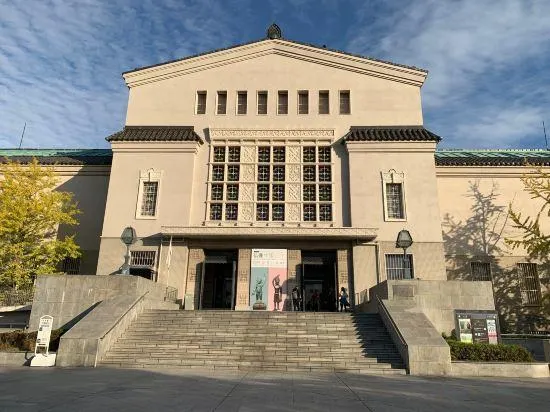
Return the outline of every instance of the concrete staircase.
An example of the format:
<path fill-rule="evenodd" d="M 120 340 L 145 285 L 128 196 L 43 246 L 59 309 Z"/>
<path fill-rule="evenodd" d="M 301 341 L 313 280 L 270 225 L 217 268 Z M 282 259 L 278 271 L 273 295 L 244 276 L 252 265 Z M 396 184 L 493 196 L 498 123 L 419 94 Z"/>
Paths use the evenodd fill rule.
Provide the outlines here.
<path fill-rule="evenodd" d="M 210 368 L 228 370 L 305 371 L 342 372 L 368 374 L 405 374 L 404 365 L 381 320 L 377 314 L 279 312 L 199 311 L 181 311 L 156 310 L 143 313 L 130 326 L 122 338 L 118 340 L 100 363 L 101 366 L 133 368 L 148 367 Z"/>

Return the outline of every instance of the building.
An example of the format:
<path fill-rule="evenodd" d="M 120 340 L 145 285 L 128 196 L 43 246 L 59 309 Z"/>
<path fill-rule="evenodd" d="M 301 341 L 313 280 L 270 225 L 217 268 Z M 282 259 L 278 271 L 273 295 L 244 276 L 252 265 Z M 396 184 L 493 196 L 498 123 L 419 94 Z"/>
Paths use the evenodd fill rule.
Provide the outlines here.
<path fill-rule="evenodd" d="M 45 164 L 54 164 L 60 176 L 60 189 L 74 192 L 83 212 L 76 239 L 84 252 L 80 260 L 64 262 L 67 273 L 107 275 L 119 273 L 126 248 L 119 238 L 125 227 L 133 226 L 139 239 L 131 246 L 131 273 L 176 287 L 185 309 L 219 308 L 241 310 L 265 308 L 291 309 L 290 291 L 296 286 L 303 292 L 306 309 L 334 310 L 337 291 L 345 287 L 356 305 L 369 301 L 369 290 L 387 279 L 458 280 L 492 280 L 503 331 L 516 332 L 548 328 L 548 317 L 541 310 L 541 296 L 549 287 L 548 271 L 521 252 L 509 250 L 503 239 L 514 234 L 506 220 L 506 207 L 511 200 L 526 213 L 536 213 L 537 206 L 522 189 L 520 177 L 530 170 L 524 163 L 546 167 L 550 162 L 549 151 L 484 151 L 436 150 L 441 137 L 423 127 L 421 88 L 428 74 L 425 70 L 284 39 L 276 26 L 271 26 L 265 39 L 134 70 L 122 74 L 130 92 L 125 128 L 107 138 L 112 150 L 0 150 L 0 157 L 26 162 L 35 157 Z M 403 250 L 396 247 L 397 233 L 406 228 L 415 240 L 403 259 Z M 278 292 L 280 303 L 265 298 Z"/>

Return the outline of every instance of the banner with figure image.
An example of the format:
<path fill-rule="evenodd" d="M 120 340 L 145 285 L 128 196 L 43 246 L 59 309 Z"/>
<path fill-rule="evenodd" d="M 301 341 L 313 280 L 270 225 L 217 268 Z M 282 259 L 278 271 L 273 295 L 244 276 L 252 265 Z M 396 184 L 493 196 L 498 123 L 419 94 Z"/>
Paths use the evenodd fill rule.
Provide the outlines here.
<path fill-rule="evenodd" d="M 288 298 L 287 283 L 287 249 L 252 249 L 251 266 L 250 291 L 250 299 L 251 309 L 256 310 L 285 310 L 290 306 L 285 304 Z"/>

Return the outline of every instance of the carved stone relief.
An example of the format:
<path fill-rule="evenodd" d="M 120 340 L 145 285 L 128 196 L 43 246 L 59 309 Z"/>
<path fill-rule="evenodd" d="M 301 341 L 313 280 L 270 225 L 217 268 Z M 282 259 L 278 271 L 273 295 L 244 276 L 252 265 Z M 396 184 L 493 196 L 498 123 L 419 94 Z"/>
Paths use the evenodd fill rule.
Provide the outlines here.
<path fill-rule="evenodd" d="M 239 206 L 239 216 L 238 220 L 240 221 L 244 221 L 248 222 L 253 220 L 254 212 L 254 204 L 252 203 L 241 203 Z"/>
<path fill-rule="evenodd" d="M 255 180 L 255 166 L 251 164 L 244 164 L 246 165 L 241 165 L 241 181 L 250 182 L 254 182 Z"/>
<path fill-rule="evenodd" d="M 246 201 L 250 202 L 254 201 L 254 184 L 250 184 L 242 183 L 241 185 L 240 183 L 239 197 L 241 201 Z"/>
<path fill-rule="evenodd" d="M 287 201 L 291 202 L 294 201 L 298 201 L 298 203 L 301 199 L 300 198 L 301 187 L 300 184 L 288 184 L 286 185 L 287 189 Z"/>
<path fill-rule="evenodd" d="M 301 220 L 300 217 L 300 204 L 294 203 L 291 203 L 287 204 L 287 217 L 288 221 L 293 222 L 297 222 Z"/>
<path fill-rule="evenodd" d="M 287 166 L 288 172 L 288 177 L 287 182 L 299 182 L 301 179 L 300 169 L 300 165 L 289 165 Z"/>
<path fill-rule="evenodd" d="M 300 163 L 301 157 L 301 147 L 299 146 L 287 146 L 286 152 L 287 154 L 287 163 Z"/>
<path fill-rule="evenodd" d="M 241 163 L 251 163 L 255 162 L 256 158 L 256 150 L 255 146 L 242 146 L 241 149 Z"/>

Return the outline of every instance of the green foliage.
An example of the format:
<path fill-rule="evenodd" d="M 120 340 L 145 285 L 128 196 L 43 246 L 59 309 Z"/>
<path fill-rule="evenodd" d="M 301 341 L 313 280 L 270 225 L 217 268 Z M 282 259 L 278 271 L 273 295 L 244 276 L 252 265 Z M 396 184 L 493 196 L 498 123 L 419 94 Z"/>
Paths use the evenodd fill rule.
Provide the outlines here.
<path fill-rule="evenodd" d="M 7 351 L 11 352 L 18 351 L 34 351 L 37 337 L 37 332 L 25 332 L 21 330 L 9 332 L 0 334 L 0 351 Z M 63 329 L 56 329 L 51 332 L 51 336 L 49 348 L 50 351 L 56 352 L 58 348 L 60 337 L 67 331 Z"/>
<path fill-rule="evenodd" d="M 446 339 L 450 347 L 451 358 L 454 361 L 507 362 L 532 362 L 534 357 L 524 348 L 518 345 L 493 344 L 479 343 L 466 343 L 451 339 Z"/>
<path fill-rule="evenodd" d="M 53 169 L 49 167 L 41 167 L 35 159 L 31 164 L 23 166 L 17 163 L 9 162 L 0 169 L 4 179 L 0 179 L 0 286 L 21 287 L 31 284 L 36 275 L 56 273 L 59 262 L 66 257 L 78 257 L 80 252 L 71 235 L 58 240 L 57 231 L 59 225 L 77 225 L 76 215 L 80 213 L 70 193 L 55 190 L 58 182 Z"/>

